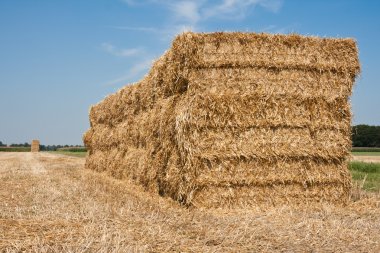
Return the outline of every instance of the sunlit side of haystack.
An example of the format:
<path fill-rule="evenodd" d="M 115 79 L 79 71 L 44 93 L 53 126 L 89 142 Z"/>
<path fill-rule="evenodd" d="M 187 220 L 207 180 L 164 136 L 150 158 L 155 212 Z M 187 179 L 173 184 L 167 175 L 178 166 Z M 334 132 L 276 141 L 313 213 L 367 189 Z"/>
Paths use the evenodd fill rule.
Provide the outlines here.
<path fill-rule="evenodd" d="M 286 203 L 303 204 L 320 202 L 343 203 L 348 200 L 351 184 L 347 163 L 351 145 L 350 136 L 351 113 L 348 101 L 356 75 L 360 72 L 356 43 L 350 39 L 329 39 L 291 35 L 276 35 L 245 33 L 214 33 L 206 34 L 184 33 L 175 39 L 170 50 L 155 62 L 149 74 L 140 82 L 125 87 L 91 108 L 90 115 L 91 129 L 84 135 L 84 141 L 89 150 L 86 167 L 100 172 L 104 171 L 117 178 L 127 178 L 144 186 L 147 190 L 171 197 L 185 204 L 203 207 L 230 207 Z"/>
<path fill-rule="evenodd" d="M 31 152 L 39 152 L 40 148 L 40 144 L 39 140 L 32 140 L 31 147 Z"/>

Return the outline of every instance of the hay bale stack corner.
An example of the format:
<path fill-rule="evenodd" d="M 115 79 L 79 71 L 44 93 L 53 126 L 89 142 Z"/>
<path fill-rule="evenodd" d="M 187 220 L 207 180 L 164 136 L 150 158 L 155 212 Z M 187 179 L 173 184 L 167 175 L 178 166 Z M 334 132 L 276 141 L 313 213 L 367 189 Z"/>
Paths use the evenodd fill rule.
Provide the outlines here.
<path fill-rule="evenodd" d="M 126 86 L 90 109 L 90 129 L 84 134 L 84 141 L 89 151 L 86 163 L 87 168 L 108 174 L 116 178 L 130 180 L 145 187 L 147 191 L 170 197 L 184 204 L 199 207 L 242 207 L 266 204 L 274 205 L 286 203 L 302 204 L 326 202 L 333 203 L 345 203 L 349 197 L 351 182 L 347 164 L 351 146 L 351 115 L 349 101 L 354 81 L 360 70 L 356 42 L 351 39 L 333 39 L 292 35 L 277 35 L 246 33 L 183 33 L 175 38 L 170 49 L 154 63 L 149 73 L 139 82 Z"/>

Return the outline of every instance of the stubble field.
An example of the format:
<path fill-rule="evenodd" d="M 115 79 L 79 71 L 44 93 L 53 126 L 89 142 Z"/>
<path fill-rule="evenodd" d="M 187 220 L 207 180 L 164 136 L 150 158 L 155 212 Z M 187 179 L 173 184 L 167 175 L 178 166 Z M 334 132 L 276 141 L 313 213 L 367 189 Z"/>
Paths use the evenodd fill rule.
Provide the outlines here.
<path fill-rule="evenodd" d="M 318 207 L 271 207 L 246 210 L 204 210 L 184 208 L 171 200 L 152 195 L 133 185 L 84 169 L 84 158 L 72 157 L 48 153 L 0 153 L 0 252 L 189 252 L 380 252 L 380 197 L 378 193 L 366 193 L 356 189 L 353 193 L 353 200 L 348 206 L 340 207 L 325 205 Z"/>

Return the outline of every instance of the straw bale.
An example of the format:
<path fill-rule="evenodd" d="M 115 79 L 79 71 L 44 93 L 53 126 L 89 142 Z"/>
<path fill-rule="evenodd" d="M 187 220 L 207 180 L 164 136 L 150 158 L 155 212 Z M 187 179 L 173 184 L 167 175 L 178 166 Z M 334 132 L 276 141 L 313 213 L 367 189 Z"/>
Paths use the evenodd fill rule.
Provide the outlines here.
<path fill-rule="evenodd" d="M 40 148 L 40 144 L 39 140 L 32 140 L 31 147 L 31 152 L 39 152 Z"/>
<path fill-rule="evenodd" d="M 235 208 L 245 208 L 251 206 L 258 206 L 264 203 L 268 205 L 283 205 L 287 204 L 300 205 L 308 205 L 327 202 L 332 203 L 341 203 L 343 198 L 349 198 L 349 193 L 346 187 L 335 183 L 329 184 L 318 184 L 305 188 L 303 184 L 296 183 L 290 184 L 276 184 L 261 186 L 254 185 L 238 187 L 234 186 L 216 187 L 212 186 L 206 187 L 199 191 L 192 200 L 192 205 L 197 207 L 212 208 L 216 208 L 220 207 L 222 202 L 224 207 Z"/>
<path fill-rule="evenodd" d="M 189 92 L 194 91 L 197 93 L 207 91 L 218 94 L 221 90 L 220 84 L 223 83 L 223 91 L 230 94 L 243 95 L 252 95 L 253 91 L 256 95 L 266 96 L 270 95 L 277 96 L 289 96 L 300 99 L 321 98 L 330 101 L 339 98 L 343 98 L 351 95 L 352 84 L 352 79 L 346 75 L 341 73 L 335 73 L 328 71 L 323 72 L 315 71 L 306 72 L 300 69 L 284 69 L 280 71 L 273 69 L 248 67 L 244 68 L 208 68 L 191 70 L 188 77 L 190 85 Z"/>
<path fill-rule="evenodd" d="M 352 78 L 359 72 L 359 63 L 355 41 L 351 39 L 332 39 L 313 37 L 305 37 L 297 35 L 278 35 L 243 33 L 215 33 L 203 34 L 185 33 L 175 39 L 173 45 L 174 58 L 179 61 L 187 60 L 187 65 L 199 67 L 213 68 L 224 67 L 246 67 L 251 66 L 278 69 L 295 69 L 315 71 L 329 71 L 349 73 Z M 193 56 L 189 59 L 184 57 Z"/>
<path fill-rule="evenodd" d="M 350 132 L 351 115 L 349 101 L 354 81 L 360 70 L 355 40 L 349 39 L 331 39 L 293 35 L 276 35 L 245 33 L 213 33 L 207 34 L 183 33 L 174 40 L 171 48 L 153 64 L 151 71 L 138 83 L 126 86 L 90 109 L 90 127 L 83 139 L 90 152 L 85 167 L 98 171 L 106 171 L 109 175 L 121 179 L 125 178 L 144 186 L 147 190 L 171 197 L 185 204 L 201 207 L 242 206 L 290 203 L 298 204 L 327 202 L 336 203 L 345 203 L 349 195 L 351 184 L 347 161 L 351 147 Z"/>

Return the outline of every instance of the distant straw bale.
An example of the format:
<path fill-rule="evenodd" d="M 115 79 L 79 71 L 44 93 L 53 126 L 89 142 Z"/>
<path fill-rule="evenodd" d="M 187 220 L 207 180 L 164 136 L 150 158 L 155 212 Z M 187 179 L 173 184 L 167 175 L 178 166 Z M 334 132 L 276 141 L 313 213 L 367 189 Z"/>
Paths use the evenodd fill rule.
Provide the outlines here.
<path fill-rule="evenodd" d="M 39 152 L 40 148 L 40 144 L 39 140 L 32 140 L 31 147 L 31 152 Z"/>
<path fill-rule="evenodd" d="M 116 178 L 126 178 L 144 186 L 148 190 L 174 199 L 184 204 L 200 207 L 240 207 L 265 204 L 281 204 L 286 203 L 303 204 L 325 202 L 341 204 L 348 200 L 351 187 L 351 181 L 347 163 L 351 147 L 350 132 L 351 114 L 348 99 L 351 94 L 354 81 L 360 70 L 356 42 L 351 39 L 332 39 L 291 35 L 277 35 L 246 33 L 185 33 L 176 37 L 170 50 L 157 60 L 148 74 L 140 82 L 126 86 L 90 109 L 91 127 L 84 136 L 84 141 L 89 151 L 85 167 L 100 172 L 104 171 Z"/>

